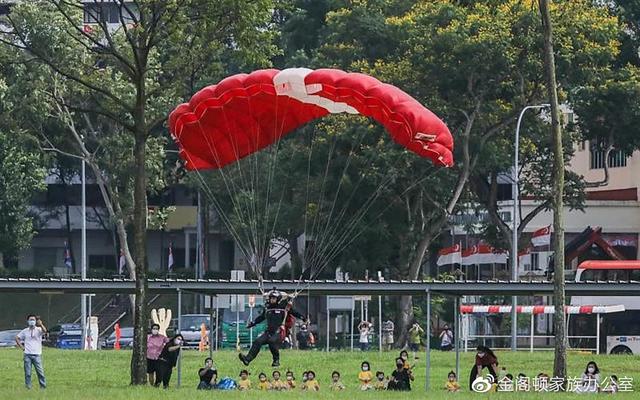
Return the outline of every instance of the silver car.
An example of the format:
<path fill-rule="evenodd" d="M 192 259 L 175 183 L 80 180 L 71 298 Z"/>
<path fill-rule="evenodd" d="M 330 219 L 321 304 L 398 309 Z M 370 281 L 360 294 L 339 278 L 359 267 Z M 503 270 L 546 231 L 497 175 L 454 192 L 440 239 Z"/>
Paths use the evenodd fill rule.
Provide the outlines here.
<path fill-rule="evenodd" d="M 11 348 L 16 347 L 15 337 L 22 331 L 20 330 L 8 330 L 4 331 L 0 331 L 0 348 Z"/>

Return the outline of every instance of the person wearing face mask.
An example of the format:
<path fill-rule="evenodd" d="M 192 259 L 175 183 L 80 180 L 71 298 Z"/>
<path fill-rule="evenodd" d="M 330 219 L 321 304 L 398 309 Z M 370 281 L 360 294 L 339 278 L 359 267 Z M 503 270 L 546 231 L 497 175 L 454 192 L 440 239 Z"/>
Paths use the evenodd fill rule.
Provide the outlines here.
<path fill-rule="evenodd" d="M 217 377 L 218 373 L 213 364 L 213 359 L 209 357 L 205 359 L 204 367 L 199 369 L 198 373 L 200 381 L 197 387 L 198 390 L 209 390 L 214 389 L 216 385 Z"/>
<path fill-rule="evenodd" d="M 361 365 L 361 370 L 358 375 L 358 379 L 360 383 L 360 389 L 364 391 L 373 389 L 371 383 L 373 379 L 373 375 L 370 369 L 370 365 L 368 361 L 364 361 Z"/>
<path fill-rule="evenodd" d="M 155 386 L 158 387 L 162 382 L 164 389 L 168 388 L 172 373 L 173 368 L 176 366 L 182 344 L 183 344 L 184 340 L 181 334 L 177 334 L 170 341 L 166 343 L 158 359 L 156 377 Z"/>
<path fill-rule="evenodd" d="M 146 354 L 147 358 L 147 372 L 150 385 L 155 385 L 157 377 L 157 371 L 158 359 L 164 347 L 169 340 L 167 337 L 159 333 L 160 326 L 154 323 L 151 328 L 151 333 L 147 337 L 147 350 Z"/>
<path fill-rule="evenodd" d="M 27 317 L 28 327 L 22 330 L 15 338 L 16 343 L 19 348 L 23 350 L 24 354 L 23 358 L 25 378 L 25 385 L 28 390 L 32 388 L 31 376 L 32 372 L 32 366 L 35 368 L 41 390 L 46 388 L 46 382 L 42 360 L 42 343 L 43 337 L 47 330 L 40 318 L 32 314 Z"/>
<path fill-rule="evenodd" d="M 600 387 L 600 372 L 598 367 L 595 361 L 590 361 L 587 365 L 581 379 L 580 385 L 576 388 L 576 392 L 583 393 L 595 393 L 599 391 Z"/>
<path fill-rule="evenodd" d="M 309 350 L 310 348 L 310 333 L 306 324 L 303 324 L 300 329 L 297 333 L 296 335 L 296 339 L 298 344 L 298 348 L 301 350 Z"/>
<path fill-rule="evenodd" d="M 400 391 L 410 391 L 411 387 L 410 383 L 414 378 L 409 369 L 404 368 L 404 361 L 400 358 L 396 358 L 396 369 L 392 372 L 390 381 L 388 383 L 387 390 Z"/>
<path fill-rule="evenodd" d="M 473 383 L 477 377 L 482 375 L 482 369 L 487 368 L 493 377 L 495 383 L 498 379 L 496 371 L 497 370 L 498 362 L 497 358 L 492 350 L 486 346 L 481 345 L 477 347 L 477 353 L 475 358 L 475 362 L 471 370 L 470 375 L 469 388 L 473 391 L 472 387 Z"/>

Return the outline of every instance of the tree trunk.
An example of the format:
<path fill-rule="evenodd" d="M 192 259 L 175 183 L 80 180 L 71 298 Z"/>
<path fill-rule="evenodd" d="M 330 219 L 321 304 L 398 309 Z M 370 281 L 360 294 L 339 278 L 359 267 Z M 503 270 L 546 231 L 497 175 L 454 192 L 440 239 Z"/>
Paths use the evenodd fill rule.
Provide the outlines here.
<path fill-rule="evenodd" d="M 409 258 L 410 261 L 408 269 L 408 274 L 406 278 L 410 280 L 415 280 L 419 279 L 420 269 L 424 261 L 424 257 L 436 233 L 440 231 L 443 223 L 447 221 L 445 217 L 436 219 L 420 241 L 415 251 L 414 256 Z M 400 313 L 398 321 L 398 346 L 405 347 L 408 336 L 408 331 L 414 320 L 413 305 L 412 296 L 401 296 L 400 301 Z"/>
<path fill-rule="evenodd" d="M 131 384 L 138 385 L 145 385 L 147 380 L 146 369 L 146 334 L 147 324 L 146 301 L 148 288 L 147 275 L 146 244 L 147 214 L 145 157 L 146 159 L 146 132 L 140 126 L 136 131 L 134 151 L 136 173 L 134 187 L 134 220 L 133 224 L 135 264 L 136 265 L 134 323 L 134 343 L 131 364 Z M 144 101 L 138 111 L 139 121 L 144 119 Z"/>
<path fill-rule="evenodd" d="M 565 314 L 564 310 L 565 300 L 564 263 L 563 201 L 564 183 L 564 164 L 562 136 L 559 120 L 559 112 L 553 43 L 553 33 L 550 13 L 548 7 L 548 0 L 539 0 L 544 36 L 544 59 L 547 78 L 547 87 L 552 113 L 552 128 L 554 156 L 553 166 L 554 178 L 554 199 L 553 203 L 554 213 L 554 244 L 555 254 L 554 283 L 554 302 L 555 310 L 554 317 L 555 343 L 554 376 L 566 379 L 566 352 L 567 346 Z"/>

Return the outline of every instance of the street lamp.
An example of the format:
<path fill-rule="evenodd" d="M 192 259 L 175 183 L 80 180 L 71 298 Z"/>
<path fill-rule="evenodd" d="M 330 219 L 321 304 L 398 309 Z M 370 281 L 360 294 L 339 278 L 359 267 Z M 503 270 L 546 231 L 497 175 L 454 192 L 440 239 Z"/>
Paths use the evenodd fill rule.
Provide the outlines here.
<path fill-rule="evenodd" d="M 519 214 L 519 178 L 518 174 L 519 160 L 519 143 L 521 122 L 526 111 L 530 109 L 540 109 L 550 107 L 550 104 L 540 104 L 527 106 L 523 108 L 519 115 L 516 128 L 515 137 L 514 163 L 513 168 L 514 173 L 512 190 L 513 204 L 513 218 L 512 241 L 512 255 L 511 259 L 512 269 L 512 281 L 518 281 L 518 236 Z M 511 339 L 511 345 L 512 351 L 517 351 L 517 296 L 513 296 L 512 301 L 511 322 L 512 320 Z"/>
<path fill-rule="evenodd" d="M 65 152 L 61 152 L 53 148 L 42 148 L 46 151 L 54 151 L 66 156 L 82 160 L 81 167 L 81 183 L 82 187 L 81 202 L 82 227 L 81 232 L 81 278 L 84 282 L 86 278 L 87 266 L 87 260 L 86 219 L 86 163 L 84 157 L 79 156 Z M 86 341 L 86 327 L 87 319 L 86 294 L 81 294 L 81 318 L 82 340 L 81 349 L 84 349 Z M 91 309 L 89 307 L 89 313 L 91 313 Z"/>

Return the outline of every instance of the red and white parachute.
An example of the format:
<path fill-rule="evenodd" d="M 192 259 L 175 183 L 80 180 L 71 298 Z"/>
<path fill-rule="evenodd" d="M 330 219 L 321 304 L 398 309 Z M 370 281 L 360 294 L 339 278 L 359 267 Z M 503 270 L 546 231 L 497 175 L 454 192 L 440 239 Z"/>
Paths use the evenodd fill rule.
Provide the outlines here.
<path fill-rule="evenodd" d="M 292 68 L 280 71 L 275 69 L 258 70 L 248 74 L 239 74 L 231 76 L 214 85 L 206 87 L 194 95 L 189 102 L 178 106 L 169 116 L 169 127 L 172 135 L 179 147 L 181 156 L 190 170 L 221 168 L 275 143 L 285 135 L 311 121 L 331 113 L 358 114 L 373 118 L 386 128 L 394 141 L 420 156 L 430 158 L 436 165 L 448 167 L 453 165 L 453 139 L 445 123 L 408 94 L 394 86 L 383 83 L 372 77 L 361 73 L 349 73 L 334 69 L 320 69 Z"/>

